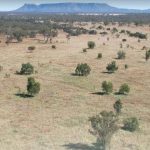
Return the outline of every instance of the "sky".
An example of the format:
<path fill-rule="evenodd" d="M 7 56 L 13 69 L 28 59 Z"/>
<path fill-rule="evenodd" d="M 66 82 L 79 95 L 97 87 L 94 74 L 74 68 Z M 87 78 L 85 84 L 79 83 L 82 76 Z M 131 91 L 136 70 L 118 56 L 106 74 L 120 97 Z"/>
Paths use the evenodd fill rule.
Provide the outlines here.
<path fill-rule="evenodd" d="M 102 3 L 106 3 L 112 6 L 123 8 L 127 8 L 140 9 L 150 9 L 150 0 L 0 0 L 0 11 L 5 11 L 14 10 L 20 7 L 26 3 L 33 4 L 51 3 L 62 2 L 93 2 Z"/>

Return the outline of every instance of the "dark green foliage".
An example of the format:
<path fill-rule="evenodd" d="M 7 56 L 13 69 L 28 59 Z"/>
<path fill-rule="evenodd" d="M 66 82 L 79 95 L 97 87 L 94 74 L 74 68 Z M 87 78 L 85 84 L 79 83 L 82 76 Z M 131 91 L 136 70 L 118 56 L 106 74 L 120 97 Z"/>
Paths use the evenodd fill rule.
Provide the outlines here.
<path fill-rule="evenodd" d="M 36 82 L 34 78 L 33 77 L 29 77 L 28 79 L 27 90 L 29 95 L 33 96 L 39 93 L 40 89 L 40 83 Z"/>
<path fill-rule="evenodd" d="M 94 49 L 95 47 L 95 42 L 91 41 L 89 41 L 88 44 L 88 48 L 90 49 Z"/>
<path fill-rule="evenodd" d="M 102 53 L 98 53 L 97 59 L 101 59 L 102 57 Z"/>
<path fill-rule="evenodd" d="M 145 55 L 145 59 L 147 62 L 150 58 L 150 50 L 148 51 L 146 51 Z"/>
<path fill-rule="evenodd" d="M 78 64 L 75 70 L 75 74 L 79 76 L 86 76 L 90 74 L 91 69 L 86 63 L 84 64 Z"/>
<path fill-rule="evenodd" d="M 103 81 L 102 84 L 102 89 L 105 94 L 109 94 L 113 92 L 113 84 L 111 82 Z"/>
<path fill-rule="evenodd" d="M 139 123 L 137 119 L 138 118 L 133 117 L 131 118 L 129 118 L 125 119 L 123 123 L 124 123 L 123 129 L 128 131 L 132 132 L 136 131 L 139 127 Z"/>
<path fill-rule="evenodd" d="M 32 31 L 28 33 L 28 34 L 30 38 L 35 38 L 36 36 L 36 32 Z"/>
<path fill-rule="evenodd" d="M 130 31 L 129 36 L 131 37 L 135 37 L 141 39 L 147 39 L 147 35 L 142 33 L 137 32 L 135 33 L 131 33 Z"/>
<path fill-rule="evenodd" d="M 97 31 L 95 30 L 90 30 L 89 33 L 91 35 L 96 35 L 97 33 Z"/>
<path fill-rule="evenodd" d="M 28 75 L 33 74 L 34 71 L 34 67 L 29 63 L 25 64 L 22 64 L 22 65 L 20 73 L 22 75 Z"/>
<path fill-rule="evenodd" d="M 30 46 L 29 45 L 28 50 L 32 51 L 36 49 L 36 47 L 34 46 Z"/>
<path fill-rule="evenodd" d="M 128 65 L 126 64 L 124 65 L 125 69 L 128 69 Z"/>
<path fill-rule="evenodd" d="M 89 119 L 91 123 L 92 130 L 93 131 L 89 132 L 97 138 L 97 145 L 99 146 L 99 150 L 107 150 L 107 148 L 109 149 L 112 136 L 113 136 L 115 132 L 116 133 L 119 128 L 118 127 L 117 123 L 117 119 L 116 115 L 112 112 L 102 111 L 104 112 L 102 112 L 98 115 L 94 116 Z"/>
<path fill-rule="evenodd" d="M 120 51 L 116 54 L 118 55 L 118 59 L 125 59 L 126 55 L 127 54 L 123 51 Z"/>
<path fill-rule="evenodd" d="M 114 105 L 113 105 L 115 110 L 117 114 L 120 114 L 121 112 L 122 107 L 122 103 L 121 100 L 117 100 Z"/>
<path fill-rule="evenodd" d="M 118 29 L 114 27 L 111 32 L 114 34 L 114 33 L 118 32 Z"/>
<path fill-rule="evenodd" d="M 56 49 L 56 46 L 54 45 L 52 45 L 52 49 Z"/>
<path fill-rule="evenodd" d="M 121 85 L 119 90 L 119 94 L 128 94 L 130 91 L 130 86 L 129 88 L 128 84 L 124 83 L 126 84 Z"/>
<path fill-rule="evenodd" d="M 117 68 L 116 63 L 117 62 L 113 61 L 111 63 L 107 65 L 106 69 L 107 69 L 109 73 L 113 73 L 118 70 L 118 66 Z"/>

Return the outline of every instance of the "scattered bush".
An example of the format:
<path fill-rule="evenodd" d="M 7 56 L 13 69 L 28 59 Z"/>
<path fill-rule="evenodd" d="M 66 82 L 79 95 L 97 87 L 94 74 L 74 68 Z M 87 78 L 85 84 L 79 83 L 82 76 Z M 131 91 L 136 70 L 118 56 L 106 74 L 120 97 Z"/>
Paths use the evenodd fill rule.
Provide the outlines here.
<path fill-rule="evenodd" d="M 124 51 L 120 51 L 116 54 L 118 55 L 118 59 L 125 59 L 126 53 Z"/>
<path fill-rule="evenodd" d="M 36 47 L 34 46 L 29 46 L 28 49 L 30 51 L 32 51 L 36 49 Z"/>
<path fill-rule="evenodd" d="M 128 131 L 132 132 L 136 131 L 139 127 L 139 123 L 137 119 L 138 118 L 133 117 L 131 118 L 129 118 L 125 119 L 123 123 L 124 123 L 123 129 Z"/>
<path fill-rule="evenodd" d="M 22 75 L 28 75 L 33 74 L 34 70 L 34 67 L 29 63 L 25 64 L 22 64 L 22 65 L 21 69 L 19 73 Z"/>
<path fill-rule="evenodd" d="M 83 50 L 83 53 L 86 53 L 87 51 L 87 49 L 85 47 Z"/>
<path fill-rule="evenodd" d="M 90 49 L 94 49 L 95 45 L 95 42 L 91 41 L 89 41 L 88 44 L 88 48 Z"/>
<path fill-rule="evenodd" d="M 56 49 L 56 46 L 54 45 L 52 45 L 52 49 Z"/>
<path fill-rule="evenodd" d="M 121 112 L 122 107 L 122 103 L 121 100 L 117 100 L 114 105 L 114 108 L 117 114 L 120 114 Z"/>
<path fill-rule="evenodd" d="M 128 69 L 128 65 L 126 64 L 124 65 L 125 69 Z"/>
<path fill-rule="evenodd" d="M 146 61 L 148 61 L 150 58 L 150 50 L 148 51 L 146 51 L 145 56 Z"/>
<path fill-rule="evenodd" d="M 123 42 L 126 42 L 128 40 L 126 39 L 122 39 Z"/>
<path fill-rule="evenodd" d="M 102 57 L 102 53 L 98 53 L 97 59 L 101 59 Z"/>
<path fill-rule="evenodd" d="M 85 76 L 89 75 L 91 70 L 89 66 L 85 63 L 86 64 L 78 64 L 75 70 L 75 74 L 79 76 Z"/>
<path fill-rule="evenodd" d="M 118 66 L 117 68 L 116 63 L 117 62 L 113 61 L 111 63 L 107 65 L 106 69 L 107 69 L 109 73 L 114 73 L 117 69 L 118 71 Z"/>
<path fill-rule="evenodd" d="M 33 96 L 39 93 L 40 89 L 40 83 L 35 81 L 35 79 L 33 77 L 29 77 L 28 79 L 27 90 L 29 95 Z"/>
<path fill-rule="evenodd" d="M 112 93 L 113 89 L 113 84 L 111 82 L 103 81 L 102 84 L 102 89 L 105 94 L 109 94 Z"/>
<path fill-rule="evenodd" d="M 124 83 L 126 84 L 121 85 L 119 90 L 119 94 L 128 94 L 130 91 L 130 86 L 129 88 L 128 84 Z"/>

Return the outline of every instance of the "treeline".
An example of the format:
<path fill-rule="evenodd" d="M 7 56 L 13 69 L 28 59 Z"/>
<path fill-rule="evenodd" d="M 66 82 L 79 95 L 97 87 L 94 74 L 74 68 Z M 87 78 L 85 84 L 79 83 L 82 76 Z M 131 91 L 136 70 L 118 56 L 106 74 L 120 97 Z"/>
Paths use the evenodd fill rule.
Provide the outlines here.
<path fill-rule="evenodd" d="M 26 20 L 30 22 L 34 22 L 35 18 L 37 21 L 39 18 L 46 21 L 47 20 L 51 20 L 55 22 L 81 22 L 101 22 L 117 22 L 130 23 L 134 22 L 140 24 L 149 24 L 150 22 L 150 14 L 132 14 L 114 15 L 115 16 L 109 15 L 85 15 L 71 14 L 67 15 L 59 14 L 45 14 L 47 13 L 40 14 L 36 13 L 34 14 L 30 14 L 24 13 L 26 14 L 21 13 L 17 14 L 18 13 L 13 14 L 15 13 L 9 14 L 11 13 L 0 13 L 0 20 L 2 20 L 6 19 L 11 21 L 12 20 Z"/>

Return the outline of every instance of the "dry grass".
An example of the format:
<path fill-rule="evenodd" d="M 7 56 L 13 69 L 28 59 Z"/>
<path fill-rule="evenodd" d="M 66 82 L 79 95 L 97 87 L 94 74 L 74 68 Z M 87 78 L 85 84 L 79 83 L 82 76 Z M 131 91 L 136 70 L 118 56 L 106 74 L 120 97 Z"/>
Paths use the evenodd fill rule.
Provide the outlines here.
<path fill-rule="evenodd" d="M 4 68 L 0 75 L 0 131 L 1 135 L 0 140 L 0 150 L 67 150 L 93 150 L 92 143 L 95 142 L 95 138 L 88 132 L 89 127 L 88 117 L 98 113 L 103 110 L 112 110 L 113 104 L 117 98 L 121 98 L 124 106 L 122 118 L 129 116 L 135 116 L 139 118 L 140 126 L 140 131 L 132 134 L 120 130 L 114 137 L 112 141 L 112 150 L 148 150 L 150 147 L 149 143 L 150 139 L 150 103 L 149 99 L 150 95 L 150 62 L 146 63 L 144 57 L 145 51 L 140 49 L 144 46 L 150 47 L 150 40 L 142 40 L 139 44 L 137 39 L 128 37 L 122 34 L 118 40 L 110 34 L 110 35 L 103 37 L 99 35 L 92 36 L 84 35 L 77 37 L 71 37 L 71 39 L 68 43 L 64 33 L 60 32 L 59 37 L 53 40 L 59 42 L 55 44 L 58 49 L 52 49 L 50 44 L 46 44 L 38 43 L 38 40 L 26 39 L 21 43 L 13 43 L 8 46 L 4 44 L 4 38 L 1 36 L 0 51 L 1 56 L 0 65 Z M 16 70 L 20 69 L 22 63 L 26 63 L 27 62 L 33 63 L 38 73 L 33 75 L 41 84 L 41 93 L 32 99 L 18 97 L 15 95 L 20 88 L 22 92 L 26 90 L 27 76 L 20 76 L 15 74 Z M 115 90 L 116 92 L 122 83 L 128 83 L 131 88 L 131 93 L 127 96 L 115 96 L 117 95 L 103 96 L 97 95 L 92 93 L 101 91 L 101 83 L 105 80 L 113 81 Z M 71 75 L 78 63 L 88 63 L 92 69 L 91 74 L 87 77 L 77 77 Z M 107 64 L 113 60 L 116 61 L 120 69 L 114 74 L 109 74 L 103 73 Z M 127 42 L 123 44 L 124 48 L 123 49 L 127 55 L 125 60 L 115 60 L 117 53 L 120 49 L 120 44 L 123 38 L 127 38 Z M 149 32 L 149 27 L 123 27 L 119 27 L 119 30 L 126 29 L 133 31 Z M 87 47 L 87 42 L 91 40 L 96 42 L 96 48 L 92 50 L 88 50 L 86 54 L 82 53 L 82 49 Z M 32 45 L 37 47 L 32 53 L 27 53 L 27 48 Z M 98 53 L 102 53 L 104 57 L 100 60 L 96 59 Z M 134 49 L 126 48 L 126 43 L 134 47 Z M 129 69 L 125 70 L 124 67 L 125 63 L 129 65 Z M 6 78 L 4 74 L 10 74 L 10 77 Z M 106 41 L 108 36 L 111 41 Z M 43 39 L 40 36 L 36 39 Z M 103 45 L 104 41 L 107 45 Z"/>

